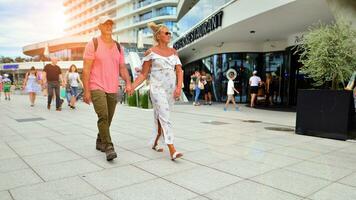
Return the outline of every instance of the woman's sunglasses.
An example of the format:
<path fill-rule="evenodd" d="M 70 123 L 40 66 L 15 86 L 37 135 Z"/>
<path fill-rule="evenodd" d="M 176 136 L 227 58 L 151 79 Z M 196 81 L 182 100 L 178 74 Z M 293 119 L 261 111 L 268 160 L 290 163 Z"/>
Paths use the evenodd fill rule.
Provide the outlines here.
<path fill-rule="evenodd" d="M 169 35 L 170 37 L 172 33 L 170 32 L 165 32 L 164 34 L 168 36 Z"/>

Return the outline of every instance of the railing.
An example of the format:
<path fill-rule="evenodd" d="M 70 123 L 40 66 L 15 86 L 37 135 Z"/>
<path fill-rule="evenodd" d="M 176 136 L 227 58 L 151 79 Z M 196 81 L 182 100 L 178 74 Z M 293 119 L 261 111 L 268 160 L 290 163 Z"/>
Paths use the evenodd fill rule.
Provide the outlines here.
<path fill-rule="evenodd" d="M 160 1 L 163 1 L 161 0 L 147 0 L 145 1 L 144 1 L 134 4 L 134 9 L 139 9 L 153 3 Z"/>

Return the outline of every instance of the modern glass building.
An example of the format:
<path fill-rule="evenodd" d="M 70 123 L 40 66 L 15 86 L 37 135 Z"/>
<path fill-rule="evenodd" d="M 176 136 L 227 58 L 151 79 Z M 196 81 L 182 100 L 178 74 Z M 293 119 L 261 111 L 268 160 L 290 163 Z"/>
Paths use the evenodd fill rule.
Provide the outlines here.
<path fill-rule="evenodd" d="M 309 27 L 320 22 L 328 24 L 337 19 L 340 14 L 345 14 L 356 28 L 356 10 L 350 9 L 350 5 L 354 5 L 354 2 L 347 0 L 227 0 L 200 0 L 188 11 L 179 14 L 178 29 L 179 36 L 174 42 L 174 46 L 178 51 L 184 67 L 184 84 L 189 85 L 190 77 L 195 70 L 209 72 L 213 77 L 213 95 L 216 101 L 225 101 L 227 81 L 226 74 L 227 70 L 232 68 L 237 71 L 237 77 L 234 81 L 241 95 L 237 96 L 238 102 L 245 103 L 249 101 L 249 78 L 254 70 L 258 70 L 258 75 L 265 81 L 267 73 L 273 76 L 273 96 L 275 104 L 290 105 L 296 105 L 297 89 L 310 88 L 310 81 L 300 71 L 302 65 L 298 62 L 299 58 L 295 51 L 295 47 L 300 43 L 303 36 Z M 185 87 L 186 96 L 190 95 L 189 87 Z M 259 96 L 263 97 L 263 86 L 259 91 Z"/>
<path fill-rule="evenodd" d="M 125 51 L 137 51 L 137 43 L 140 36 L 144 46 L 143 50 L 152 44 L 152 36 L 147 27 L 147 23 L 153 21 L 157 23 L 165 23 L 171 30 L 175 30 L 177 19 L 177 10 L 178 0 L 63 0 L 63 5 L 65 9 L 66 22 L 65 35 L 64 37 L 25 46 L 23 49 L 24 54 L 38 58 L 36 59 L 41 61 L 46 47 L 48 47 L 50 55 L 54 55 L 65 61 L 74 61 L 81 60 L 86 43 L 94 37 L 99 35 L 97 24 L 98 18 L 103 15 L 107 15 L 113 18 L 115 22 L 113 30 L 114 39 L 118 41 L 125 47 Z"/>

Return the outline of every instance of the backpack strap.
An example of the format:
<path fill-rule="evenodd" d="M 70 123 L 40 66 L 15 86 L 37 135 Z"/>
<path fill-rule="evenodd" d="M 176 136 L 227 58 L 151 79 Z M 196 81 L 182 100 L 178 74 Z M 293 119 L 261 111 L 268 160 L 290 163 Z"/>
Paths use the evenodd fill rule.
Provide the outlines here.
<path fill-rule="evenodd" d="M 121 47 L 120 43 L 115 40 L 114 40 L 116 44 L 117 48 L 119 52 L 120 54 L 121 52 Z"/>
<path fill-rule="evenodd" d="M 95 53 L 98 47 L 98 40 L 95 36 L 92 40 L 94 44 L 95 51 Z M 115 40 L 114 41 L 116 44 L 117 48 L 119 52 L 120 54 L 121 52 L 121 47 L 120 43 Z"/>
<path fill-rule="evenodd" d="M 98 40 L 95 36 L 92 40 L 93 40 L 95 51 L 95 53 L 98 47 Z"/>

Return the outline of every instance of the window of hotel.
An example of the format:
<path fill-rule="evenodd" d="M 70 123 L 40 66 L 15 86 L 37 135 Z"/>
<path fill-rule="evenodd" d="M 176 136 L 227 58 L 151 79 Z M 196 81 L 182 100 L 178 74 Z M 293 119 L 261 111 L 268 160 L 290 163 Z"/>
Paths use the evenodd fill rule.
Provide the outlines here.
<path fill-rule="evenodd" d="M 152 18 L 152 11 L 139 15 L 139 21 L 144 21 Z"/>
<path fill-rule="evenodd" d="M 176 24 L 176 22 L 171 21 L 167 21 L 163 23 L 168 27 L 168 29 L 171 31 L 173 31 L 174 27 Z"/>
<path fill-rule="evenodd" d="M 172 7 L 168 6 L 169 7 L 163 7 L 158 9 L 157 12 L 157 16 L 172 15 L 176 15 L 176 7 Z"/>
<path fill-rule="evenodd" d="M 140 28 L 139 31 L 142 31 L 143 35 L 153 34 L 152 33 L 152 32 L 150 28 L 146 27 L 144 28 Z"/>

